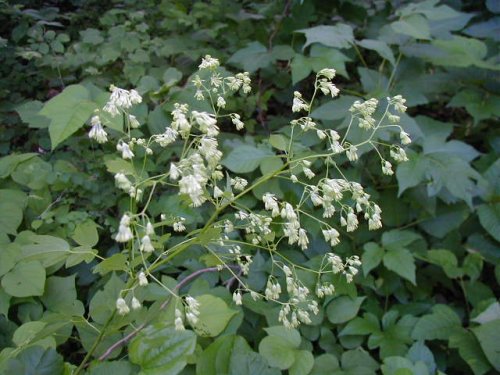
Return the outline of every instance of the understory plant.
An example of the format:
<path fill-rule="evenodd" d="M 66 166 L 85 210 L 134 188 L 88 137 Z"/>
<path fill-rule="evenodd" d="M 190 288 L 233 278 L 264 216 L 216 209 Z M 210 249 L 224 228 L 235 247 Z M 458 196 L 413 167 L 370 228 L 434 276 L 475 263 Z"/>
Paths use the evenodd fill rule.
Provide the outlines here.
<path fill-rule="evenodd" d="M 175 103 L 171 122 L 163 133 L 144 138 L 138 135 L 141 124 L 131 110 L 143 100 L 138 92 L 111 86 L 109 101 L 91 117 L 88 137 L 99 144 L 114 142 L 119 157 L 113 166 L 115 186 L 129 197 L 118 206 L 119 222 L 113 237 L 121 250 L 96 266 L 100 270 L 118 270 L 117 264 L 124 266 L 121 277 L 124 283 L 115 296 L 115 309 L 100 329 L 99 334 L 75 373 L 80 373 L 106 336 L 122 331 L 127 334 L 101 353 L 101 361 L 132 339 L 131 347 L 141 345 L 139 333 L 159 319 L 178 331 L 193 330 L 201 336 L 214 336 L 225 328 L 215 330 L 205 318 L 217 304 L 213 299 L 182 293 L 182 286 L 203 273 L 218 273 L 222 284 L 232 293 L 232 303 L 235 307 L 264 301 L 279 306 L 276 320 L 288 329 L 311 323 L 324 299 L 334 294 L 337 280 L 352 283 L 362 262 L 355 253 L 343 258 L 334 252 L 344 236 L 357 230 L 360 220 L 365 220 L 370 230 L 382 228 L 382 212 L 365 187 L 348 176 L 349 167 L 364 153 L 370 152 L 379 159 L 382 172 L 390 177 L 393 173 L 392 164 L 408 160 L 403 147 L 412 141 L 399 124 L 399 114 L 406 111 L 405 100 L 399 95 L 388 99 L 380 111 L 379 100 L 356 101 L 350 106 L 350 122 L 343 131 L 326 128 L 312 120 L 310 115 L 318 94 L 336 98 L 340 92 L 333 82 L 336 70 L 325 68 L 317 73 L 311 98 L 307 100 L 300 92 L 294 91 L 291 110 L 298 117 L 290 122 L 288 136 L 278 135 L 271 141 L 277 151 L 270 159 L 266 173 L 252 182 L 232 173 L 221 164 L 224 156 L 219 146 L 221 129 L 234 127 L 233 131 L 244 132 L 246 120 L 235 111 L 226 110 L 228 102 L 233 95 L 245 95 L 251 91 L 251 80 L 248 73 L 230 74 L 220 66 L 217 59 L 206 55 L 191 83 L 196 88 L 195 97 L 208 110 L 196 110 L 183 103 Z M 194 209 L 208 208 L 209 215 L 201 226 L 194 224 L 182 216 L 150 209 L 159 195 L 167 192 L 180 202 Z M 178 257 L 188 256 L 193 249 L 203 251 L 207 266 L 173 285 L 163 272 Z M 290 183 L 297 197 L 280 198 L 272 191 L 265 191 L 259 196 L 261 205 L 248 208 L 246 197 L 273 180 Z M 287 256 L 286 249 L 297 246 L 303 252 L 311 251 L 311 240 L 321 235 L 331 249 L 317 255 L 312 263 L 302 264 Z M 253 261 L 257 254 L 264 254 L 273 261 L 265 285 L 252 285 Z M 161 302 L 150 305 L 144 292 L 152 283 L 163 296 Z M 295 140 L 311 135 L 319 140 L 314 149 L 301 148 Z M 106 127 L 113 118 L 123 118 L 123 133 Z M 152 175 L 147 174 L 147 164 L 163 165 L 163 173 Z"/>

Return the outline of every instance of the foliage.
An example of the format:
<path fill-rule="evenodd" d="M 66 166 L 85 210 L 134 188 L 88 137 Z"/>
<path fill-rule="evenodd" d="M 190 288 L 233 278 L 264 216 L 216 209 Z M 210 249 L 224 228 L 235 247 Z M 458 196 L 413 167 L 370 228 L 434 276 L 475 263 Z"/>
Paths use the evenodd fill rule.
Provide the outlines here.
<path fill-rule="evenodd" d="M 0 294 L 0 373 L 31 374 L 109 373 L 252 374 L 375 374 L 495 373 L 500 370 L 498 355 L 499 308 L 497 299 L 500 281 L 499 136 L 497 125 L 500 109 L 498 26 L 500 10 L 495 0 L 480 2 L 427 0 L 419 2 L 297 1 L 124 1 L 109 2 L 71 1 L 54 7 L 42 2 L 1 2 L 0 133 Z M 287 154 L 310 155 L 321 148 L 313 133 L 291 134 L 289 106 L 297 90 L 310 99 L 317 72 L 328 66 L 337 69 L 336 84 L 343 96 L 332 100 L 319 95 L 309 117 L 326 128 L 345 134 L 350 124 L 349 109 L 355 100 L 392 97 L 399 94 L 407 99 L 408 112 L 400 115 L 400 124 L 415 142 L 405 151 L 410 161 L 394 166 L 396 180 L 383 175 L 378 154 L 360 147 L 358 160 L 346 173 L 349 180 L 359 181 L 382 209 L 383 229 L 371 232 L 363 222 L 354 236 L 341 230 L 342 241 L 334 250 L 341 257 L 359 256 L 363 265 L 351 284 L 339 275 L 330 275 L 336 292 L 320 302 L 310 324 L 286 330 L 278 320 L 279 306 L 254 300 L 244 292 L 241 307 L 231 299 L 236 286 L 230 268 L 219 272 L 220 261 L 198 243 L 160 267 L 152 274 L 160 283 L 150 282 L 134 294 L 144 306 L 123 316 L 116 313 L 116 299 L 142 264 L 140 257 L 134 260 L 113 240 L 122 214 L 130 208 L 131 196 L 115 187 L 113 175 L 119 173 L 142 180 L 167 173 L 171 161 L 177 162 L 182 146 L 170 146 L 143 163 L 118 158 L 112 145 L 88 141 L 90 118 L 109 101 L 109 85 L 136 89 L 143 99 L 131 112 L 143 126 L 132 130 L 131 138 L 147 138 L 171 125 L 174 103 L 186 103 L 199 111 L 212 110 L 193 98 L 196 88 L 191 84 L 201 57 L 208 54 L 220 59 L 226 68 L 221 74 L 242 69 L 251 73 L 252 93 L 226 98 L 226 112 L 240 114 L 246 130 L 237 132 L 231 122 L 223 123 L 219 140 L 224 168 L 252 183 L 283 168 Z M 154 247 L 167 250 L 182 243 L 184 236 L 170 229 L 178 217 L 193 235 L 206 224 L 214 209 L 206 205 L 197 210 L 172 189 L 154 191 L 146 213 L 158 223 Z M 320 257 L 331 251 L 315 218 L 304 219 L 310 242 L 306 252 L 281 242 L 277 252 L 295 264 L 317 269 Z M 175 309 L 167 290 L 194 296 L 209 308 L 200 311 L 200 324 L 180 333 L 174 330 Z M 299 202 L 301 190 L 284 179 L 259 185 L 243 198 L 244 207 L 263 213 L 262 195 L 270 190 L 281 201 Z M 250 290 L 264 290 L 269 276 L 275 272 L 272 253 L 265 249 L 253 253 L 253 262 L 245 282 Z M 127 138 L 122 119 L 101 114 L 111 139 Z M 365 132 L 353 125 L 349 142 L 361 143 Z M 297 277 L 307 286 L 315 285 L 306 272 L 297 271 Z M 200 241 L 212 242 L 221 233 L 206 231 Z M 392 134 L 381 132 L 376 142 L 388 143 Z M 337 163 L 343 170 L 352 164 L 345 158 Z M 324 167 L 318 162 L 311 167 L 317 174 Z M 283 274 L 276 279 L 286 289 Z"/>

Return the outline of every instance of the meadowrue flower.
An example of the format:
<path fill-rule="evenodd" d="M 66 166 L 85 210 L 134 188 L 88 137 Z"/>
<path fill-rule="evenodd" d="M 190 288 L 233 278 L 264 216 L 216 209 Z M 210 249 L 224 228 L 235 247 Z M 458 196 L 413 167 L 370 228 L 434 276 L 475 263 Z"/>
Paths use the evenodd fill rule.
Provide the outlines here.
<path fill-rule="evenodd" d="M 175 330 L 180 331 L 184 331 L 185 329 L 182 317 L 182 314 L 180 310 L 176 308 L 175 311 L 175 321 L 174 319 Z"/>
<path fill-rule="evenodd" d="M 321 79 L 319 82 L 319 87 L 321 91 L 322 91 L 324 95 L 331 95 L 332 98 L 337 96 L 339 93 L 339 89 L 331 82 L 326 79 Z"/>
<path fill-rule="evenodd" d="M 357 150 L 358 150 L 356 146 L 352 145 L 350 145 L 348 149 L 346 151 L 346 155 L 348 159 L 352 162 L 357 161 L 359 157 L 358 158 Z"/>
<path fill-rule="evenodd" d="M 405 150 L 398 146 L 394 146 L 396 147 L 392 147 L 390 151 L 390 156 L 397 162 L 403 162 L 408 161 L 407 154 L 406 156 Z"/>
<path fill-rule="evenodd" d="M 305 167 L 303 167 L 303 171 L 305 175 L 308 179 L 313 179 L 311 178 L 315 177 L 315 173 L 309 168 Z"/>
<path fill-rule="evenodd" d="M 400 116 L 395 115 L 390 113 L 388 113 L 388 118 L 391 123 L 395 124 L 399 122 L 400 120 Z"/>
<path fill-rule="evenodd" d="M 186 114 L 188 111 L 188 106 L 185 104 L 174 103 L 174 110 L 171 112 L 173 119 L 171 126 L 172 129 L 179 132 L 184 139 L 189 135 L 191 128 L 191 123 L 187 120 Z"/>
<path fill-rule="evenodd" d="M 211 77 L 210 78 L 210 84 L 216 88 L 220 87 L 222 84 L 222 79 L 219 73 L 213 73 Z"/>
<path fill-rule="evenodd" d="M 322 197 L 319 194 L 318 188 L 315 186 L 313 186 L 310 193 L 310 197 L 312 202 L 314 206 L 319 206 L 323 205 L 324 201 Z"/>
<path fill-rule="evenodd" d="M 130 217 L 126 214 L 124 214 L 121 219 L 120 222 L 119 226 L 118 233 L 115 238 L 115 241 L 124 243 L 129 241 L 133 239 L 133 235 L 131 230 L 130 227 Z"/>
<path fill-rule="evenodd" d="M 226 79 L 227 85 L 231 90 L 235 91 L 239 90 L 243 83 L 244 82 L 240 79 L 236 77 L 227 77 Z"/>
<path fill-rule="evenodd" d="M 236 305 L 242 305 L 242 296 L 239 290 L 233 293 L 233 301 L 234 301 Z"/>
<path fill-rule="evenodd" d="M 225 99 L 221 96 L 219 96 L 216 103 L 217 107 L 221 108 L 225 108 L 226 104 L 226 103 Z"/>
<path fill-rule="evenodd" d="M 137 128 L 141 125 L 137 119 L 134 115 L 128 115 L 129 122 L 131 127 L 133 128 Z"/>
<path fill-rule="evenodd" d="M 230 183 L 233 187 L 234 185 L 235 190 L 241 191 L 245 189 L 245 188 L 248 184 L 247 180 L 244 179 L 239 177 L 234 177 L 236 178 L 231 178 Z"/>
<path fill-rule="evenodd" d="M 130 309 L 124 299 L 120 297 L 116 301 L 116 308 L 118 312 L 119 315 L 125 315 L 129 313 L 130 311 Z"/>
<path fill-rule="evenodd" d="M 133 89 L 129 91 L 124 89 L 119 88 L 113 85 L 110 86 L 111 95 L 108 103 L 112 103 L 116 107 L 122 109 L 127 109 L 131 107 L 135 104 L 138 104 L 142 102 L 142 98 L 137 91 Z"/>
<path fill-rule="evenodd" d="M 400 134 L 400 138 L 401 142 L 403 145 L 407 145 L 411 143 L 412 142 L 410 136 L 409 138 L 409 134 L 404 131 L 401 131 Z"/>
<path fill-rule="evenodd" d="M 131 306 L 133 310 L 137 310 L 141 308 L 142 306 L 142 305 L 139 300 L 135 297 L 133 297 L 131 301 Z"/>
<path fill-rule="evenodd" d="M 290 178 L 292 182 L 293 183 L 297 183 L 298 181 L 298 180 L 297 176 L 292 174 L 290 177 Z"/>
<path fill-rule="evenodd" d="M 96 140 L 98 143 L 102 144 L 107 142 L 107 134 L 102 125 L 98 116 L 93 116 L 91 119 L 91 123 L 92 127 L 88 134 L 89 138 Z"/>
<path fill-rule="evenodd" d="M 218 186 L 215 186 L 213 192 L 213 197 L 217 199 L 218 198 L 222 197 L 224 193 Z"/>
<path fill-rule="evenodd" d="M 181 174 L 181 170 L 173 163 L 170 164 L 169 175 L 170 179 L 174 181 L 178 179 L 179 178 Z"/>
<path fill-rule="evenodd" d="M 333 284 L 329 283 L 324 283 L 321 285 L 318 284 L 316 288 L 316 295 L 320 298 L 324 298 L 322 297 L 333 295 L 334 291 L 335 293 L 335 288 Z"/>
<path fill-rule="evenodd" d="M 179 133 L 171 127 L 167 127 L 164 133 L 160 134 L 154 136 L 154 140 L 162 147 L 165 147 L 172 143 L 176 141 L 176 137 L 177 138 Z"/>
<path fill-rule="evenodd" d="M 316 125 L 312 120 L 310 117 L 303 117 L 297 121 L 300 125 L 301 129 L 305 132 L 315 129 Z M 297 120 L 293 120 L 292 122 L 296 121 Z"/>
<path fill-rule="evenodd" d="M 179 181 L 179 190 L 181 194 L 187 194 L 190 198 L 192 202 L 192 207 L 198 207 L 202 205 L 206 201 L 206 197 L 204 196 L 204 192 L 202 184 L 205 180 L 202 176 L 198 175 L 194 175 L 190 174 L 182 177 Z"/>
<path fill-rule="evenodd" d="M 148 280 L 144 272 L 141 271 L 138 275 L 138 280 L 139 286 L 147 286 L 148 284 Z"/>
<path fill-rule="evenodd" d="M 338 154 L 343 152 L 344 150 L 343 146 L 337 141 L 333 141 L 330 146 L 331 151 L 335 154 Z"/>
<path fill-rule="evenodd" d="M 198 321 L 199 313 L 200 315 L 199 308 L 199 302 L 194 298 L 190 296 L 186 296 L 185 300 L 186 304 L 186 317 L 189 322 L 191 325 L 195 325 Z"/>
<path fill-rule="evenodd" d="M 306 250 L 308 247 L 309 241 L 306 231 L 302 228 L 301 227 L 298 231 L 298 244 L 301 248 L 302 250 Z"/>
<path fill-rule="evenodd" d="M 116 173 L 114 177 L 115 181 L 115 185 L 120 189 L 126 191 L 128 191 L 132 188 L 132 184 L 125 174 L 121 173 Z"/>
<path fill-rule="evenodd" d="M 199 66 L 199 70 L 204 69 L 215 70 L 220 64 L 219 60 L 210 56 L 211 55 L 206 55 L 202 60 L 201 64 Z"/>
<path fill-rule="evenodd" d="M 406 101 L 401 95 L 397 95 L 392 98 L 393 99 L 388 98 L 388 100 L 390 103 L 394 105 L 395 110 L 401 113 L 402 113 L 406 112 L 407 108 L 405 105 Z"/>
<path fill-rule="evenodd" d="M 149 235 L 146 235 L 142 237 L 141 241 L 140 250 L 147 253 L 150 253 L 154 251 L 154 247 L 153 246 Z"/>
<path fill-rule="evenodd" d="M 383 160 L 382 163 L 382 170 L 383 174 L 387 175 L 392 176 L 394 173 L 392 169 L 392 165 L 389 161 L 385 160 Z"/>
<path fill-rule="evenodd" d="M 203 155 L 211 167 L 215 167 L 218 163 L 222 157 L 222 152 L 218 148 L 218 143 L 216 138 L 210 137 L 202 137 L 199 144 L 198 148 L 202 157 Z"/>
<path fill-rule="evenodd" d="M 122 153 L 122 158 L 125 159 L 131 159 L 135 156 L 133 152 L 131 150 L 129 145 L 128 144 L 121 141 L 117 144 L 116 149 Z"/>
<path fill-rule="evenodd" d="M 268 280 L 264 294 L 267 300 L 278 300 L 282 291 L 279 283 L 273 283 L 269 278 Z"/>
<path fill-rule="evenodd" d="M 236 78 L 242 81 L 243 82 L 242 89 L 244 94 L 246 94 L 250 92 L 251 90 L 251 85 L 250 87 L 251 81 L 251 80 L 248 72 L 242 72 L 244 73 L 240 73 L 236 74 Z"/>
<path fill-rule="evenodd" d="M 336 70 L 332 68 L 324 68 L 317 73 L 318 76 L 323 76 L 330 80 L 334 78 L 336 74 Z"/>
<path fill-rule="evenodd" d="M 216 137 L 219 133 L 219 129 L 216 124 L 217 122 L 215 118 L 211 115 L 209 113 L 205 112 L 191 111 L 193 117 L 200 127 L 200 131 L 205 134 L 211 137 Z"/>
<path fill-rule="evenodd" d="M 302 99 L 302 95 L 297 91 L 294 92 L 294 97 L 292 107 L 292 112 L 299 112 L 303 110 L 308 111 L 309 109 L 309 105 Z"/>
<path fill-rule="evenodd" d="M 179 218 L 179 220 L 175 221 L 173 224 L 173 228 L 175 232 L 182 232 L 186 230 L 186 228 L 184 224 L 185 220 L 185 218 Z"/>
<path fill-rule="evenodd" d="M 326 132 L 322 130 L 318 129 L 316 131 L 317 136 L 320 140 L 324 140 L 327 136 Z"/>
<path fill-rule="evenodd" d="M 357 229 L 359 223 L 356 215 L 353 211 L 352 209 L 348 212 L 346 222 L 346 230 L 347 232 L 351 232 Z"/>
<path fill-rule="evenodd" d="M 323 235 L 325 239 L 325 241 L 329 242 L 332 247 L 335 246 L 340 243 L 340 238 L 339 240 L 340 235 L 338 231 L 336 229 L 332 228 L 326 230 L 322 230 Z"/>
<path fill-rule="evenodd" d="M 103 111 L 108 113 L 113 117 L 114 117 L 120 114 L 120 112 L 117 106 L 113 103 L 109 101 L 109 102 L 105 103 L 107 104 L 103 107 Z"/>

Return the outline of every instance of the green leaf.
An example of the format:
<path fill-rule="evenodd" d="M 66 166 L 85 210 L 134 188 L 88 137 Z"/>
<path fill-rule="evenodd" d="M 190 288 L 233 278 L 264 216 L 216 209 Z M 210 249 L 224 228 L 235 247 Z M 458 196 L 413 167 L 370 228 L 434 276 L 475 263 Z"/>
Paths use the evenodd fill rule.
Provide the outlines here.
<path fill-rule="evenodd" d="M 18 164 L 30 159 L 38 155 L 37 153 L 26 153 L 22 154 L 13 154 L 5 156 L 0 159 L 0 178 L 4 178 L 10 175 L 14 170 Z"/>
<path fill-rule="evenodd" d="M 334 373 L 334 371 L 339 369 L 339 363 L 338 359 L 334 355 L 329 353 L 325 353 L 315 357 L 314 365 L 310 375 L 329 375 Z"/>
<path fill-rule="evenodd" d="M 450 278 L 457 278 L 463 275 L 463 271 L 458 267 L 458 261 L 455 255 L 451 251 L 442 249 L 436 250 L 429 250 L 426 254 L 427 260 L 431 263 L 441 266 L 446 275 Z"/>
<path fill-rule="evenodd" d="M 69 315 L 83 315 L 85 311 L 83 304 L 77 300 L 77 292 L 75 286 L 75 273 L 71 276 L 65 277 L 52 276 L 47 279 L 44 294 L 41 299 L 47 309 L 54 312 L 58 312 Z"/>
<path fill-rule="evenodd" d="M 110 272 L 115 271 L 127 271 L 127 263 L 128 259 L 126 255 L 121 253 L 117 253 L 102 261 L 94 267 L 93 273 L 99 273 L 100 275 L 104 275 Z"/>
<path fill-rule="evenodd" d="M 295 360 L 295 348 L 291 347 L 289 343 L 281 337 L 277 336 L 267 336 L 260 342 L 259 347 L 259 353 L 266 358 L 270 366 L 279 368 L 283 370 L 290 368 L 293 364 Z"/>
<path fill-rule="evenodd" d="M 476 323 L 483 324 L 499 319 L 500 319 L 500 302 L 496 301 L 494 302 L 488 306 L 488 308 L 481 313 L 476 317 L 470 320 Z"/>
<path fill-rule="evenodd" d="M 38 235 L 29 231 L 24 231 L 19 234 L 15 241 L 22 247 L 23 261 L 32 260 L 37 260 L 45 267 L 49 267 L 57 264 L 64 260 L 69 254 L 69 244 L 64 240 L 55 236 L 43 235 Z"/>
<path fill-rule="evenodd" d="M 33 346 L 22 351 L 15 359 L 11 359 L 8 363 L 7 372 L 9 374 L 24 375 L 49 375 L 62 374 L 63 372 L 64 364 L 63 357 L 57 353 L 55 349 L 51 348 L 45 349 L 39 346 Z"/>
<path fill-rule="evenodd" d="M 364 315 L 364 318 L 357 317 L 347 323 L 338 336 L 353 335 L 367 335 L 376 332 L 380 332 L 380 326 L 377 317 L 372 314 L 368 313 Z"/>
<path fill-rule="evenodd" d="M 364 350 L 360 346 L 360 348 L 343 352 L 341 358 L 341 362 L 343 370 L 348 370 L 348 374 L 356 375 L 359 374 L 375 374 L 376 370 L 379 368 L 379 364 L 371 357 L 369 353 Z"/>
<path fill-rule="evenodd" d="M 43 103 L 39 101 L 28 101 L 16 107 L 15 109 L 18 113 L 22 121 L 28 124 L 30 128 L 44 128 L 48 127 L 50 123 L 49 119 L 38 114 L 43 107 Z"/>
<path fill-rule="evenodd" d="M 401 248 L 409 245 L 417 240 L 421 239 L 420 235 L 412 231 L 406 230 L 390 230 L 392 231 L 387 231 L 383 233 L 382 238 L 382 246 L 388 250 L 397 250 Z"/>
<path fill-rule="evenodd" d="M 370 271 L 378 266 L 382 260 L 384 255 L 384 249 L 377 244 L 373 242 L 366 243 L 363 248 L 364 250 L 362 257 L 362 266 L 365 277 Z"/>
<path fill-rule="evenodd" d="M 40 112 L 40 115 L 44 116 L 50 119 L 49 132 L 52 145 L 53 150 L 62 142 L 83 126 L 88 119 L 97 107 L 95 103 L 91 101 L 89 92 L 86 87 L 79 85 L 69 85 L 60 94 L 48 101 Z"/>
<path fill-rule="evenodd" d="M 472 331 L 478 340 L 485 355 L 489 361 L 496 371 L 500 371 L 500 342 L 498 339 L 500 336 L 500 319 L 488 322 L 478 327 L 472 328 Z"/>
<path fill-rule="evenodd" d="M 78 224 L 72 237 L 79 245 L 91 247 L 95 246 L 98 242 L 98 236 L 96 224 L 90 219 Z"/>
<path fill-rule="evenodd" d="M 0 276 L 2 276 L 12 269 L 14 267 L 21 256 L 21 250 L 18 244 L 10 243 L 6 245 L 1 247 L 0 248 L 0 256 L 1 260 L 0 265 Z"/>
<path fill-rule="evenodd" d="M 46 276 L 45 269 L 38 261 L 32 261 L 28 262 L 19 263 L 2 278 L 1 284 L 7 293 L 15 297 L 20 297 L 41 296 L 44 292 L 45 280 Z"/>
<path fill-rule="evenodd" d="M 271 336 L 279 337 L 285 341 L 291 348 L 298 348 L 300 344 L 301 340 L 300 333 L 295 329 L 290 329 L 283 326 L 275 326 L 271 327 L 265 328 L 265 331 Z"/>
<path fill-rule="evenodd" d="M 251 73 L 256 71 L 259 69 L 264 68 L 270 65 L 273 60 L 266 47 L 258 42 L 253 42 L 248 44 L 245 48 L 241 49 L 234 53 L 228 61 L 230 63 L 236 64 L 243 67 L 244 70 Z"/>
<path fill-rule="evenodd" d="M 354 318 L 357 314 L 359 310 L 361 305 L 366 297 L 361 297 L 353 298 L 346 296 L 341 296 L 336 298 L 328 304 L 326 311 L 327 316 L 330 322 L 334 324 L 341 324 L 346 322 Z"/>
<path fill-rule="evenodd" d="M 484 204 L 480 205 L 477 209 L 479 220 L 484 229 L 495 239 L 500 242 L 500 203 L 495 203 L 493 204 Z"/>
<path fill-rule="evenodd" d="M 0 232 L 8 234 L 17 234 L 17 229 L 21 223 L 23 218 L 23 212 L 27 202 L 27 198 L 26 194 L 19 190 L 2 189 L 0 192 L 0 211 L 3 213 L 0 217 Z"/>
<path fill-rule="evenodd" d="M 450 348 L 454 348 L 458 349 L 459 353 L 462 358 L 470 367 L 473 371 L 475 375 L 483 375 L 491 369 L 491 366 L 474 334 L 463 328 L 450 336 L 449 343 Z"/>
<path fill-rule="evenodd" d="M 196 298 L 200 305 L 199 310 L 200 313 L 198 317 L 198 321 L 194 327 L 193 327 L 198 335 L 208 337 L 214 337 L 220 334 L 224 330 L 231 319 L 239 311 L 229 308 L 224 300 L 218 297 L 207 294 L 196 297 Z"/>
<path fill-rule="evenodd" d="M 89 369 L 85 375 L 109 375 L 113 374 L 128 375 L 132 375 L 136 374 L 132 366 L 134 366 L 129 362 L 124 360 L 122 361 L 113 361 L 92 363 Z"/>
<path fill-rule="evenodd" d="M 288 370 L 289 375 L 305 375 L 309 374 L 312 369 L 314 365 L 314 357 L 312 353 L 308 351 L 304 350 L 299 350 L 295 352 L 295 360 L 292 366 Z"/>
<path fill-rule="evenodd" d="M 257 147 L 245 144 L 233 148 L 226 157 L 220 162 L 234 173 L 248 173 L 253 171 L 259 167 L 260 163 L 264 161 L 268 157 L 274 155 L 270 150 L 261 147 Z"/>
<path fill-rule="evenodd" d="M 121 291 L 125 286 L 124 282 L 114 273 L 113 273 L 102 290 L 97 291 L 91 299 L 89 308 L 92 319 L 99 323 L 104 324 L 109 317 L 116 309 L 116 301 Z"/>
<path fill-rule="evenodd" d="M 297 30 L 296 32 L 305 34 L 306 42 L 303 47 L 304 48 L 314 43 L 320 43 L 326 46 L 337 48 L 349 48 L 354 42 L 353 28 L 346 24 L 337 23 L 335 26 L 331 26 L 321 25 L 306 29 Z"/>
<path fill-rule="evenodd" d="M 66 268 L 72 267 L 84 261 L 88 264 L 94 259 L 97 254 L 97 250 L 84 246 L 79 246 L 71 249 L 70 253 L 66 259 L 65 264 Z"/>
<path fill-rule="evenodd" d="M 453 334 L 456 329 L 461 327 L 461 321 L 455 312 L 446 305 L 439 304 L 434 306 L 432 310 L 433 312 L 420 318 L 416 324 L 412 332 L 412 337 L 417 340 L 446 340 Z"/>
<path fill-rule="evenodd" d="M 387 60 L 395 67 L 395 60 L 394 55 L 392 51 L 389 46 L 385 42 L 378 40 L 365 39 L 356 43 L 363 48 L 373 50 L 377 52 L 381 57 Z"/>
<path fill-rule="evenodd" d="M 430 36 L 430 30 L 428 22 L 426 18 L 417 14 L 415 14 L 410 16 L 394 22 L 390 24 L 393 30 L 398 33 L 410 36 L 416 39 L 422 39 L 427 40 L 431 39 Z"/>
<path fill-rule="evenodd" d="M 281 134 L 271 134 L 269 140 L 270 144 L 275 148 L 282 151 L 288 150 L 290 139 Z"/>
<path fill-rule="evenodd" d="M 158 323 L 147 327 L 134 338 L 129 345 L 129 356 L 132 363 L 138 364 L 141 368 L 141 374 L 148 375 L 175 375 L 180 373 L 187 364 L 188 356 L 194 353 L 196 342 L 196 336 L 193 332 L 188 330 L 182 331 L 176 331 L 175 328 L 161 323 Z"/>
<path fill-rule="evenodd" d="M 414 258 L 410 251 L 404 248 L 388 250 L 384 256 L 383 261 L 385 267 L 411 282 L 412 284 L 416 285 L 415 272 L 416 268 Z"/>
<path fill-rule="evenodd" d="M 384 359 L 384 363 L 381 367 L 382 373 L 384 375 L 417 375 L 415 374 L 424 375 L 429 375 L 429 373 L 424 374 L 420 374 L 416 372 L 413 364 L 410 360 L 403 357 L 395 356 L 391 356 L 393 357 L 388 357 Z"/>

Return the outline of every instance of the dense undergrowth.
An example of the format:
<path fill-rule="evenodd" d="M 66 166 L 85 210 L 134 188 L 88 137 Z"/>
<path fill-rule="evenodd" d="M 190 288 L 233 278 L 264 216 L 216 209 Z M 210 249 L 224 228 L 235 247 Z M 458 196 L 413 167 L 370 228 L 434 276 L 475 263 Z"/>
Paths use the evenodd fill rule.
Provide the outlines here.
<path fill-rule="evenodd" d="M 0 211 L 0 373 L 11 374 L 292 374 L 493 374 L 500 370 L 500 306 L 498 300 L 500 277 L 500 152 L 499 1 L 315 1 L 93 1 L 0 1 Z M 373 117 L 382 118 L 387 97 L 404 96 L 408 109 L 393 119 L 414 141 L 403 149 L 409 161 L 399 164 L 390 158 L 400 149 L 381 147 L 405 140 L 397 133 L 378 133 L 371 148 L 363 148 L 334 160 L 346 181 L 358 181 L 382 211 L 383 228 L 377 230 L 359 214 L 359 228 L 353 233 L 337 219 L 325 219 L 314 201 L 303 203 L 304 190 L 312 200 L 313 189 L 293 180 L 319 185 L 329 161 L 318 158 L 324 144 L 321 133 L 291 131 L 310 126 L 291 122 L 299 116 L 291 111 L 295 91 L 308 101 L 316 93 L 323 68 L 335 68 L 339 95 L 316 95 L 314 104 L 301 110 L 335 143 L 335 132 L 350 135 L 340 143 L 346 149 L 364 139 L 364 129 L 350 125 L 353 102 L 375 98 L 383 104 Z M 285 300 L 279 293 L 273 302 L 251 297 L 289 287 L 285 264 L 292 264 L 294 281 L 314 293 L 317 281 L 300 268 L 319 268 L 326 255 L 333 252 L 356 267 L 351 284 L 341 272 L 321 276 L 336 289 L 322 299 L 312 296 L 318 312 L 294 328 L 285 328 L 279 313 Z M 183 194 L 164 178 L 192 148 L 183 139 L 195 139 L 211 120 L 197 114 L 216 109 L 222 170 L 214 166 L 210 197 L 188 190 Z M 306 250 L 283 241 L 267 246 L 284 233 L 278 222 L 272 222 L 272 233 L 250 231 L 240 222 L 226 240 L 221 233 L 228 228 L 210 226 L 217 218 L 222 223 L 230 219 L 232 198 L 241 196 L 239 208 L 264 216 L 274 203 L 261 197 L 269 191 L 280 204 L 301 207 L 301 226 L 308 232 Z M 217 107 L 196 99 L 198 66 L 207 54 L 220 60 L 219 74 L 226 79 L 241 71 L 249 72 L 251 92 L 225 96 Z M 153 160 L 140 140 L 179 126 L 177 103 L 187 103 L 200 132 L 152 146 Z M 110 99 L 109 86 L 136 90 L 143 100 L 105 121 L 102 109 Z M 97 108 L 111 141 L 102 144 L 88 135 Z M 220 241 L 240 242 L 244 256 L 227 250 Z M 124 141 L 135 143 L 134 158 L 122 158 Z M 327 224 L 339 232 L 340 244 L 324 234 Z M 131 224 L 137 241 L 118 241 Z M 219 109 L 240 115 L 244 130 L 233 117 L 218 117 Z M 391 160 L 394 177 L 381 168 L 381 158 Z M 354 198 L 345 202 L 345 217 L 358 202 Z M 150 218 L 154 231 L 134 217 Z M 153 264 L 146 282 L 138 276 Z M 133 255 L 152 252 L 157 259 Z M 135 129 L 129 114 L 142 125 Z M 136 189 L 145 186 L 142 201 Z M 133 288 L 135 301 L 124 291 Z M 152 237 L 152 251 L 144 237 Z"/>

